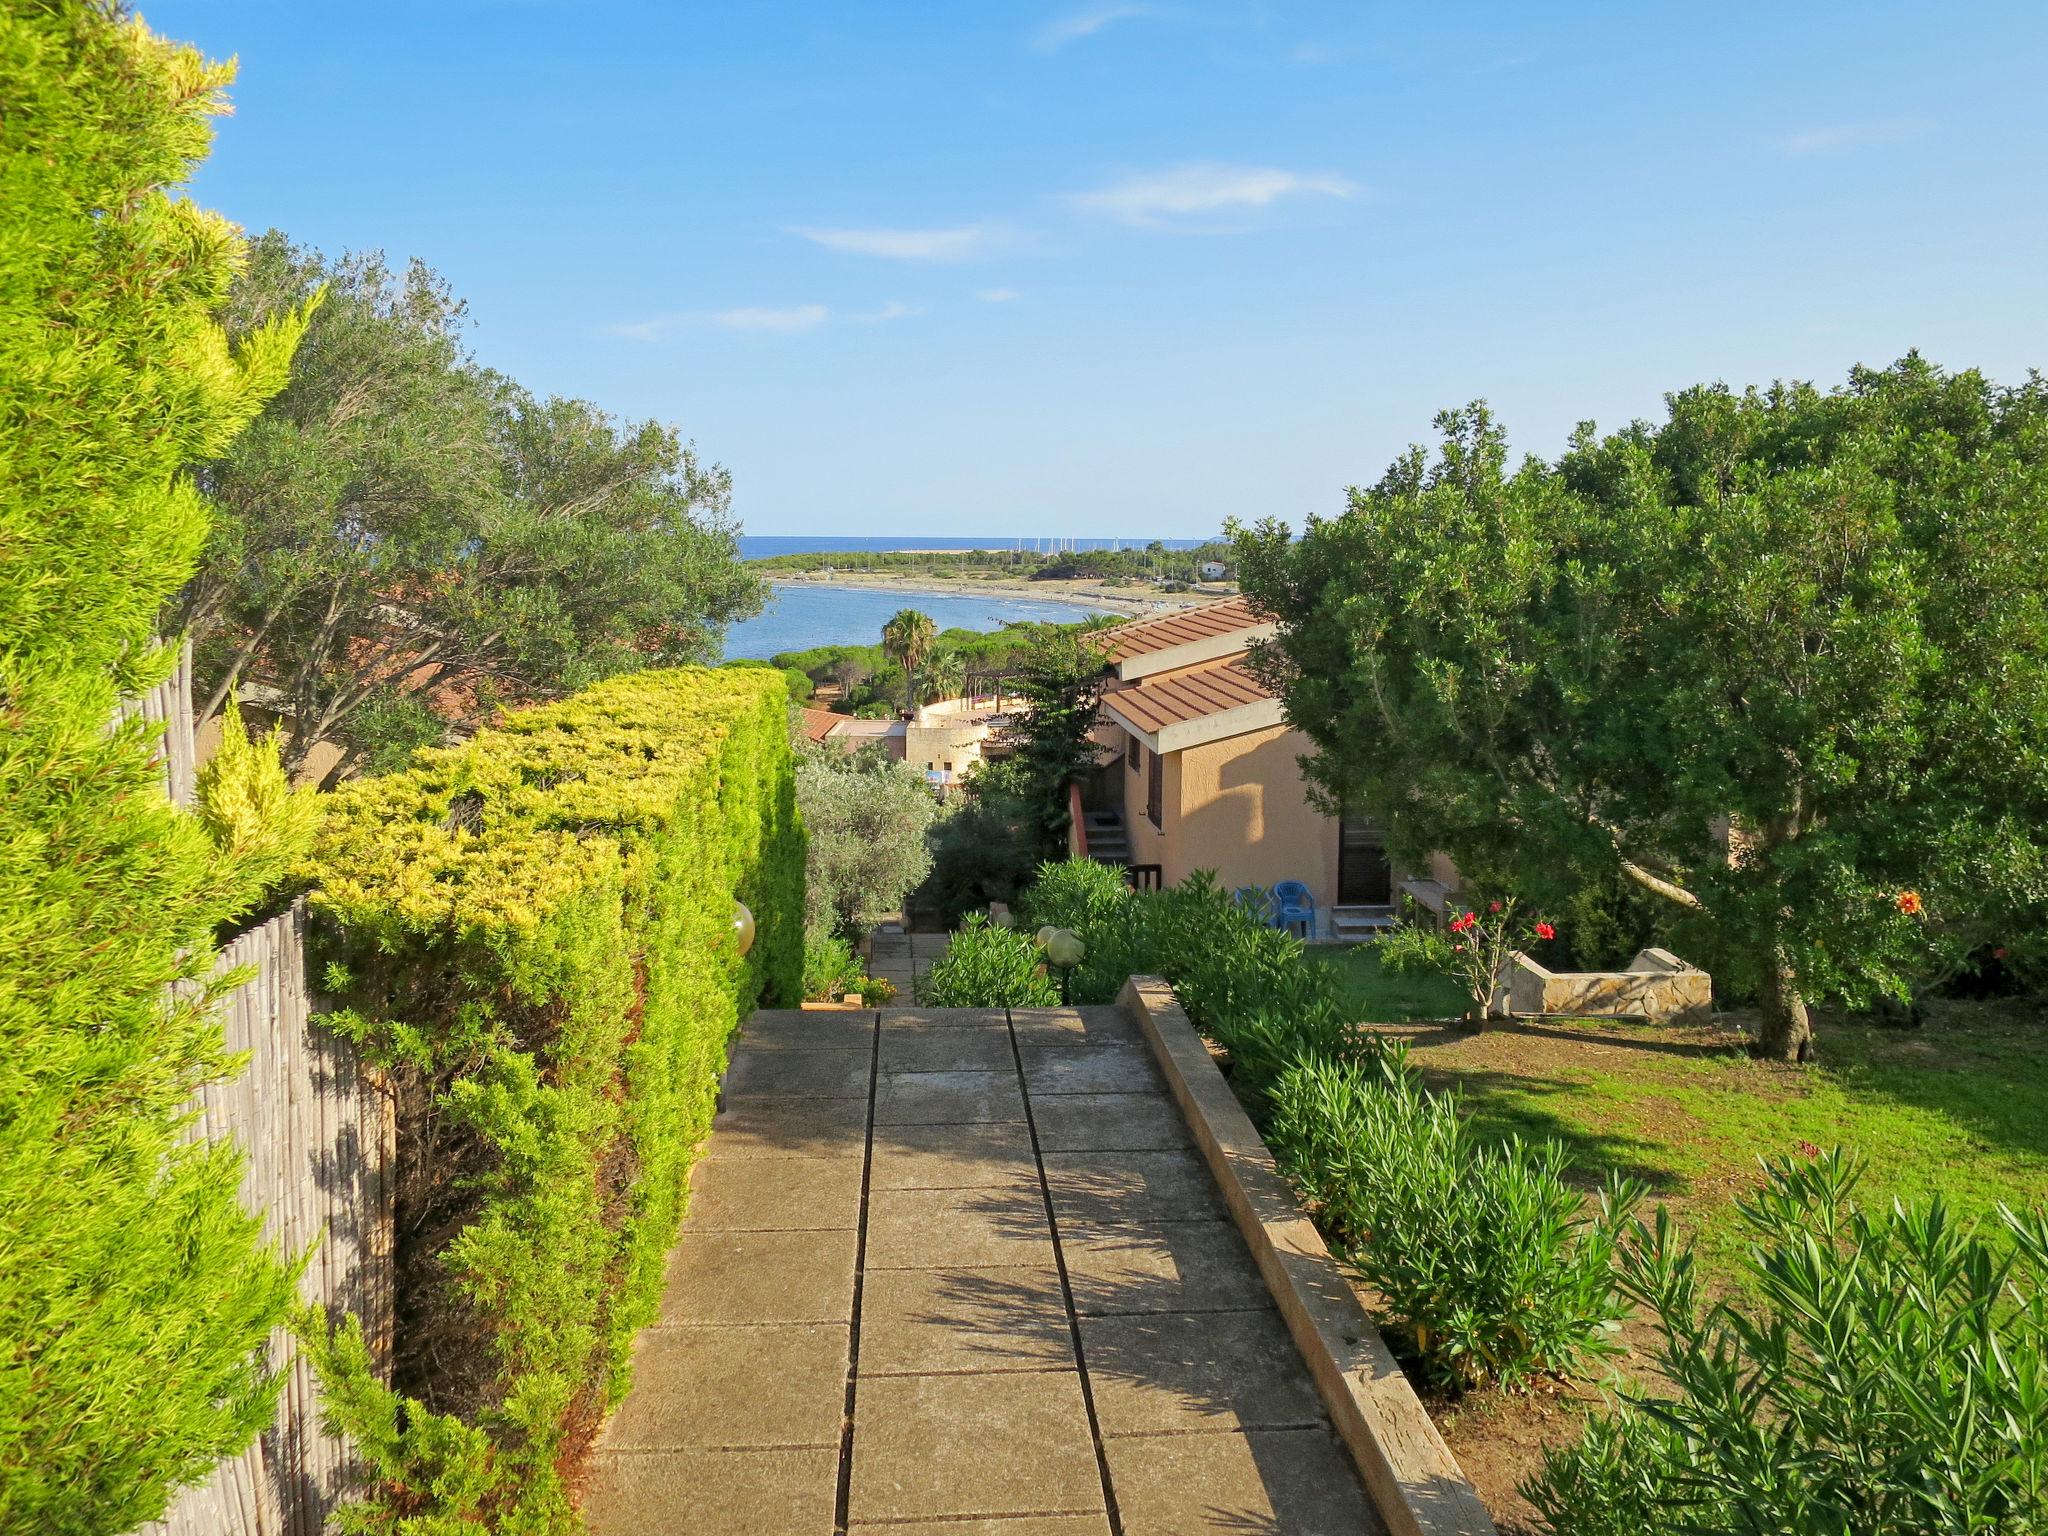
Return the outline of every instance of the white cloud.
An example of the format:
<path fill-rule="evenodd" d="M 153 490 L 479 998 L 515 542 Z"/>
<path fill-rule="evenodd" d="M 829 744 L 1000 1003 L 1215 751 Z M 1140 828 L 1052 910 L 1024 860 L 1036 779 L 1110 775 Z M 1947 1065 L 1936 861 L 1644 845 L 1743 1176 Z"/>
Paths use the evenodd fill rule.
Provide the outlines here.
<path fill-rule="evenodd" d="M 1212 164 L 1188 164 L 1134 177 L 1095 191 L 1072 196 L 1074 206 L 1142 227 L 1169 227 L 1191 215 L 1266 207 L 1284 198 L 1307 196 L 1347 198 L 1358 192 L 1355 184 L 1336 174 L 1295 172 L 1280 169 Z"/>
<path fill-rule="evenodd" d="M 997 232 L 983 224 L 931 229 L 874 229 L 795 227 L 789 231 L 833 251 L 900 260 L 923 261 L 960 260 L 980 254 L 998 241 Z"/>
<path fill-rule="evenodd" d="M 861 324 L 881 324 L 915 315 L 921 311 L 901 301 L 889 300 L 874 311 L 852 314 L 846 318 Z"/>
<path fill-rule="evenodd" d="M 989 304 L 999 304 L 1012 302 L 1021 297 L 1016 289 L 1008 288 L 992 288 L 979 291 L 976 296 L 981 302 Z"/>
<path fill-rule="evenodd" d="M 1153 6 L 1142 4 L 1113 4 L 1076 11 L 1051 21 L 1033 35 L 1032 46 L 1039 52 L 1052 53 L 1072 43 L 1092 36 L 1120 21 L 1141 18 L 1155 13 Z"/>
<path fill-rule="evenodd" d="M 729 330 L 795 334 L 814 329 L 830 320 L 830 311 L 822 304 L 807 304 L 787 307 L 748 307 L 658 316 L 644 321 L 613 324 L 604 328 L 606 334 L 641 342 L 659 342 L 685 327 L 713 326 Z"/>
<path fill-rule="evenodd" d="M 1895 118 L 1881 120 L 1825 125 L 1789 134 L 1777 141 L 1780 151 L 1787 156 L 1796 158 L 1846 152 L 1858 149 L 1903 143 L 1923 136 L 1933 125 L 1924 118 Z"/>
<path fill-rule="evenodd" d="M 813 329 L 823 324 L 830 317 L 827 308 L 819 304 L 807 304 L 783 308 L 745 307 L 716 312 L 705 317 L 709 322 L 730 330 L 797 333 Z"/>

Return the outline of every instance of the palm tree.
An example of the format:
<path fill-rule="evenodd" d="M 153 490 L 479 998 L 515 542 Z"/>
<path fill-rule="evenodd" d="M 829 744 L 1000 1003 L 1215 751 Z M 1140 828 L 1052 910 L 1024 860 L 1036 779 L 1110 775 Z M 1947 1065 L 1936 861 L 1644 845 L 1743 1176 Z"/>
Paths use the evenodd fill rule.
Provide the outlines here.
<path fill-rule="evenodd" d="M 965 667 L 959 655 L 951 651 L 939 651 L 931 657 L 924 669 L 922 684 L 917 696 L 925 703 L 959 696 L 965 682 Z"/>
<path fill-rule="evenodd" d="M 898 612 L 882 628 L 882 644 L 885 654 L 904 668 L 907 682 L 906 697 L 913 711 L 917 702 L 916 676 L 931 650 L 937 634 L 934 620 L 917 610 L 907 609 Z"/>

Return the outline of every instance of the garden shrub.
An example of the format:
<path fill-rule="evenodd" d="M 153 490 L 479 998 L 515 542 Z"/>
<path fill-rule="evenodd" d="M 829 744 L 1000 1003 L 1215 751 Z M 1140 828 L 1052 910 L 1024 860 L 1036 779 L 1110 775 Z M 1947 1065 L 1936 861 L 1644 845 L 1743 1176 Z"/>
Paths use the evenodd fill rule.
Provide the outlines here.
<path fill-rule="evenodd" d="M 1753 1299 L 1706 1303 L 1691 1248 L 1675 1239 L 1668 1212 L 1629 1223 L 1618 1272 L 1623 1292 L 1653 1312 L 1662 1338 L 1656 1359 L 1673 1396 L 1627 1395 L 1572 1448 L 1547 1452 L 1543 1473 L 1523 1489 L 1555 1531 L 1573 1536 L 1638 1536 L 1647 1531 L 1773 1536 L 1786 1531 L 1871 1536 L 2048 1531 L 2048 1213 L 2001 1211 L 2000 1230 L 1987 1235 L 1957 1222 L 1941 1199 L 1872 1213 L 1855 1204 L 1856 1164 L 1836 1150 L 1807 1163 L 1770 1163 L 1764 1188 L 1738 1206 L 1751 1240 L 1744 1265 Z"/>
<path fill-rule="evenodd" d="M 1404 977 L 1435 975 L 1453 979 L 1456 975 L 1456 960 L 1451 941 L 1440 929 L 1417 922 L 1404 921 L 1373 942 L 1372 951 L 1385 974 Z"/>
<path fill-rule="evenodd" d="M 952 937 L 945 953 L 917 980 L 915 990 L 918 1004 L 935 1007 L 1047 1007 L 1059 1002 L 1057 986 L 1047 976 L 1039 952 L 1025 934 L 990 924 L 985 914 L 970 914 Z"/>
<path fill-rule="evenodd" d="M 804 947 L 803 998 L 808 1001 L 831 1002 L 850 992 L 864 993 L 868 982 L 862 961 L 845 939 L 832 935 L 818 937 L 807 933 Z"/>
<path fill-rule="evenodd" d="M 378 1489 L 346 1517 L 348 1530 L 569 1530 L 575 1465 L 605 1407 L 623 1393 L 632 1334 L 654 1316 L 665 1254 L 679 1227 L 689 1161 L 709 1126 L 730 1033 L 756 1004 L 794 1005 L 801 996 L 804 842 L 795 805 L 784 680 L 774 671 L 677 669 L 619 677 L 560 703 L 517 713 L 458 748 L 422 751 L 411 770 L 339 790 L 310 864 L 317 950 L 343 1010 L 332 1017 L 390 1077 L 399 1113 L 397 1380 L 379 1386 L 350 1327 L 313 1345 L 333 1413 L 371 1460 Z M 758 937 L 742 960 L 731 929 L 736 896 L 754 911 Z"/>
<path fill-rule="evenodd" d="M 1380 1297 L 1399 1337 L 1433 1382 L 1455 1390 L 1493 1381 L 1512 1387 L 1539 1373 L 1567 1373 L 1588 1357 L 1614 1352 L 1611 1334 L 1628 1307 L 1616 1292 L 1612 1269 L 1617 1235 L 1642 1193 L 1641 1186 L 1614 1178 L 1596 1204 L 1566 1184 L 1564 1151 L 1554 1140 L 1535 1150 L 1515 1138 L 1497 1146 L 1476 1141 L 1451 1096 L 1428 1093 L 1403 1053 L 1393 1052 L 1374 1067 L 1306 1059 L 1286 1069 L 1276 1085 L 1268 1131 L 1279 1164 L 1313 1206 L 1334 1250 Z"/>
<path fill-rule="evenodd" d="M 214 932 L 260 898 L 262 872 L 167 802 L 152 756 L 153 730 L 137 719 L 110 729 L 117 700 L 166 676 L 172 653 L 151 643 L 161 607 L 190 573 L 206 533 L 207 507 L 182 466 L 220 452 L 284 381 L 305 317 L 289 315 L 232 350 L 213 317 L 242 254 L 228 222 L 169 193 L 205 155 L 231 70 L 163 40 L 116 7 L 77 0 L 29 0 L 0 7 L 0 770 L 0 1531 L 92 1536 L 134 1529 L 271 1421 L 276 1393 L 263 1345 L 293 1304 L 293 1274 L 238 1204 L 239 1150 L 182 1139 L 193 1091 L 234 1069 L 202 989 L 171 994 L 171 983 L 205 979 L 215 963 Z"/>

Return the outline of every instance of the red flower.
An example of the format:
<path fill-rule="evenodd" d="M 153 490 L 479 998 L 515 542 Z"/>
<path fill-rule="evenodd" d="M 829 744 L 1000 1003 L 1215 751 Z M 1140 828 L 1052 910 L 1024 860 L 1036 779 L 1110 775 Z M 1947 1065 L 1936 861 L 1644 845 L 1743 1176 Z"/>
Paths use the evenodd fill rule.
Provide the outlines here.
<path fill-rule="evenodd" d="M 1899 893 L 1895 899 L 1897 908 L 1901 913 L 1909 916 L 1921 914 L 1925 907 L 1920 894 L 1912 890 L 1906 890 Z"/>
<path fill-rule="evenodd" d="M 2008 951 L 2007 947 L 2001 945 L 1994 948 L 1992 952 L 1992 957 L 1996 960 L 2002 961 L 2006 959 L 2008 955 Z"/>
<path fill-rule="evenodd" d="M 1461 934 L 1467 932 L 1475 925 L 1476 919 L 1474 913 L 1468 912 L 1462 916 L 1453 920 L 1449 926 L 1452 932 Z"/>
<path fill-rule="evenodd" d="M 1502 909 L 1502 903 L 1497 899 L 1490 902 L 1489 907 L 1490 913 L 1499 913 Z"/>
<path fill-rule="evenodd" d="M 1539 921 L 1535 926 L 1535 932 L 1538 939 L 1543 940 L 1555 939 L 1556 933 L 1554 926 L 1546 921 Z"/>
<path fill-rule="evenodd" d="M 1798 1144 L 1799 1151 L 1809 1158 L 1818 1158 L 1821 1154 L 1821 1149 L 1811 1142 L 1801 1139 Z"/>

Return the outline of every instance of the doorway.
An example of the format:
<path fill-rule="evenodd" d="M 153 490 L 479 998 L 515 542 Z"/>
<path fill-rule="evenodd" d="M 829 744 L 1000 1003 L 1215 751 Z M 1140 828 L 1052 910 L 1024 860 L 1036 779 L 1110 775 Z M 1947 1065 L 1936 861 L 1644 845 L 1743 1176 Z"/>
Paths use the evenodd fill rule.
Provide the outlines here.
<path fill-rule="evenodd" d="M 1338 904 L 1345 906 L 1390 906 L 1393 900 L 1392 868 L 1383 845 L 1380 831 L 1369 822 L 1346 815 L 1339 824 Z"/>

